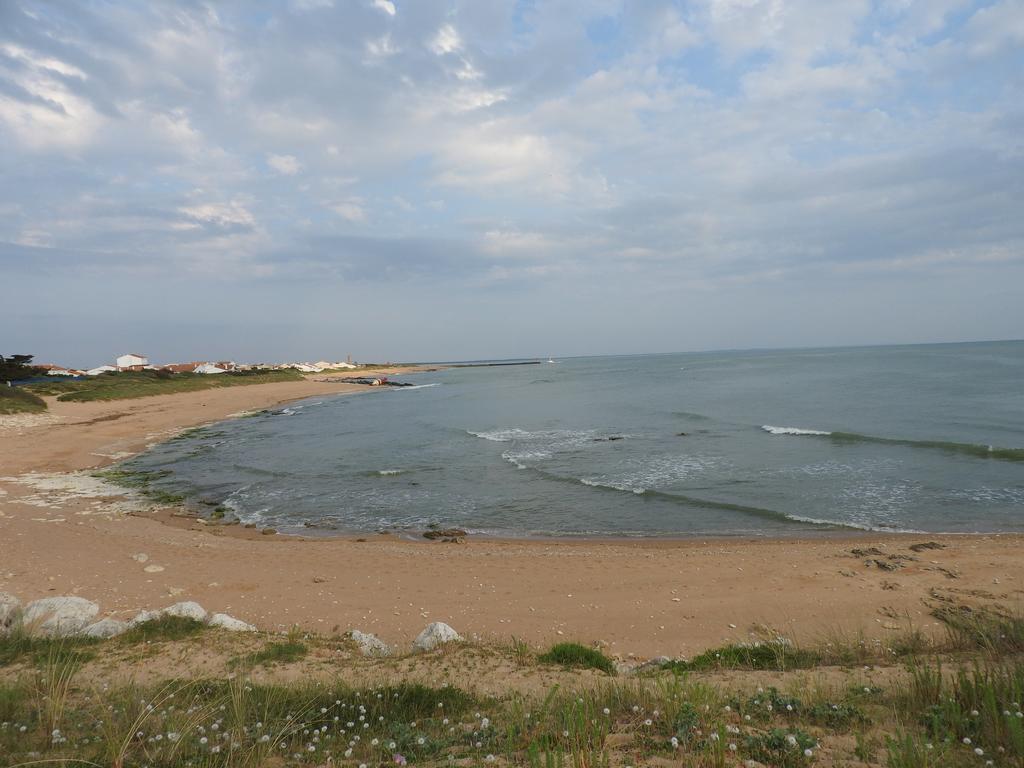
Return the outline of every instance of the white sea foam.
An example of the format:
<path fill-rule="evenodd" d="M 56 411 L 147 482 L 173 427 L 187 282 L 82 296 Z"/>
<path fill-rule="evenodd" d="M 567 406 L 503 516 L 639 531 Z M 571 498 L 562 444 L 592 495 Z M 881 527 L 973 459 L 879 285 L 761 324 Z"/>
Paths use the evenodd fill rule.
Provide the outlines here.
<path fill-rule="evenodd" d="M 823 436 L 828 436 L 832 432 L 797 428 L 795 427 L 783 427 L 764 425 L 760 428 L 769 433 L 775 435 L 800 435 Z"/>
<path fill-rule="evenodd" d="M 533 434 L 517 428 L 512 429 L 507 429 L 478 432 L 467 430 L 468 434 L 487 440 L 495 442 L 509 442 L 519 439 L 528 439 Z"/>
<path fill-rule="evenodd" d="M 394 476 L 402 474 L 404 470 L 379 470 L 375 473 L 380 476 Z"/>
<path fill-rule="evenodd" d="M 841 521 L 824 519 L 792 514 L 786 514 L 785 517 L 790 520 L 818 525 L 836 526 L 873 532 L 904 533 L 922 534 L 926 532 L 917 529 L 901 528 L 890 526 L 884 526 L 865 524 L 847 520 Z"/>
<path fill-rule="evenodd" d="M 440 386 L 441 384 L 439 381 L 434 383 L 416 385 L 405 387 L 398 387 L 393 389 L 405 391 L 409 391 Z"/>

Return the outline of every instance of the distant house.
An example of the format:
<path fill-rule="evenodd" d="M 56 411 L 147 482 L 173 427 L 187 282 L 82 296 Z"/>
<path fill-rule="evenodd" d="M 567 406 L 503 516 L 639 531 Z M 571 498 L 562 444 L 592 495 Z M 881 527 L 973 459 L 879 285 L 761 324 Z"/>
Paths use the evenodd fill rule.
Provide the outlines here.
<path fill-rule="evenodd" d="M 195 368 L 193 372 L 200 374 L 218 374 L 225 373 L 226 369 L 217 366 L 209 363 L 203 363 Z"/>
<path fill-rule="evenodd" d="M 120 371 L 140 371 L 148 367 L 149 362 L 147 357 L 136 353 L 130 353 L 120 356 L 116 360 L 116 368 Z"/>
<path fill-rule="evenodd" d="M 85 371 L 85 375 L 92 376 L 96 376 L 104 373 L 111 372 L 117 372 L 119 369 L 116 367 L 108 365 L 104 365 Z"/>
<path fill-rule="evenodd" d="M 74 369 L 69 369 L 65 367 L 53 364 L 39 364 L 34 366 L 41 369 L 49 376 L 80 376 L 84 372 Z"/>

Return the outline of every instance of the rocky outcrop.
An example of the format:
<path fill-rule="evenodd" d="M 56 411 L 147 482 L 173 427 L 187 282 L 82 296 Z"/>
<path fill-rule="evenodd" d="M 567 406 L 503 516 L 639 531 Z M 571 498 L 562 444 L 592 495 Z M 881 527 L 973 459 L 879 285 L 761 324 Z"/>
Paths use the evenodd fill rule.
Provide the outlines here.
<path fill-rule="evenodd" d="M 435 622 L 430 624 L 417 636 L 412 645 L 414 651 L 423 652 L 430 651 L 444 644 L 464 639 L 450 626 L 442 622 Z"/>
<path fill-rule="evenodd" d="M 130 623 L 135 625 L 167 616 L 172 616 L 191 619 L 202 622 L 206 622 L 208 614 L 205 609 L 197 603 L 192 601 L 187 601 L 174 604 L 166 608 L 153 611 L 142 611 L 133 618 Z"/>
<path fill-rule="evenodd" d="M 80 634 L 95 618 L 99 612 L 99 605 L 81 597 L 71 596 L 59 596 L 32 601 L 25 608 L 22 621 L 29 629 L 45 636 L 58 637 Z"/>
<path fill-rule="evenodd" d="M 130 629 L 130 623 L 109 618 L 105 618 L 87 626 L 82 630 L 81 635 L 85 637 L 100 639 L 107 639 L 118 636 L 126 632 Z"/>
<path fill-rule="evenodd" d="M 211 616 L 208 621 L 209 626 L 222 629 L 227 631 L 242 632 L 253 632 L 257 631 L 257 627 L 223 613 L 216 613 Z"/>
<path fill-rule="evenodd" d="M 20 600 L 13 595 L 4 592 L 0 592 L 0 636 L 9 632 L 11 628 L 17 624 L 21 617 L 22 605 Z"/>
<path fill-rule="evenodd" d="M 361 632 L 360 630 L 352 630 L 349 635 L 356 644 L 363 655 L 371 657 L 376 656 L 380 657 L 390 655 L 391 651 L 390 647 L 373 634 Z"/>

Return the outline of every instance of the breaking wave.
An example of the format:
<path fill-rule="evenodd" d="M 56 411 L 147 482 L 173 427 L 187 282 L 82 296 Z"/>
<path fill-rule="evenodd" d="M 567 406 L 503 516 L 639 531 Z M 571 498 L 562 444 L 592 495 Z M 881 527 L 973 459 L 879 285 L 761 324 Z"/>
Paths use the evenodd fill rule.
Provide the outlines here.
<path fill-rule="evenodd" d="M 825 431 L 765 425 L 761 429 L 774 435 L 788 435 L 826 437 L 834 441 L 849 443 L 868 443 L 894 445 L 932 450 L 978 458 L 1017 462 L 1024 462 L 1024 448 L 1005 448 L 982 444 L 932 440 L 918 440 L 899 438 L 891 438 L 840 431 Z"/>

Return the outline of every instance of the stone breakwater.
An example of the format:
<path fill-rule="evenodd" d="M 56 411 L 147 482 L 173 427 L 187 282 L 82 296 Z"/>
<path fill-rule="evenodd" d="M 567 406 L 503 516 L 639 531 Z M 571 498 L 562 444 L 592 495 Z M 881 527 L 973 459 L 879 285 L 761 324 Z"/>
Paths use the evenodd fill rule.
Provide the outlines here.
<path fill-rule="evenodd" d="M 0 635 L 18 632 L 45 637 L 80 637 L 98 639 L 109 639 L 123 634 L 138 625 L 168 617 L 175 617 L 193 620 L 214 628 L 236 632 L 257 632 L 255 626 L 223 613 L 209 613 L 195 601 L 183 601 L 157 610 L 144 610 L 128 621 L 109 617 L 100 618 L 100 605 L 79 596 L 57 596 L 39 599 L 25 604 L 12 594 L 0 592 Z M 433 622 L 423 629 L 412 643 L 411 652 L 427 652 L 447 643 L 463 641 L 462 637 L 450 626 L 441 622 Z M 353 628 L 348 634 L 364 656 L 391 656 L 395 650 L 373 635 Z"/>

